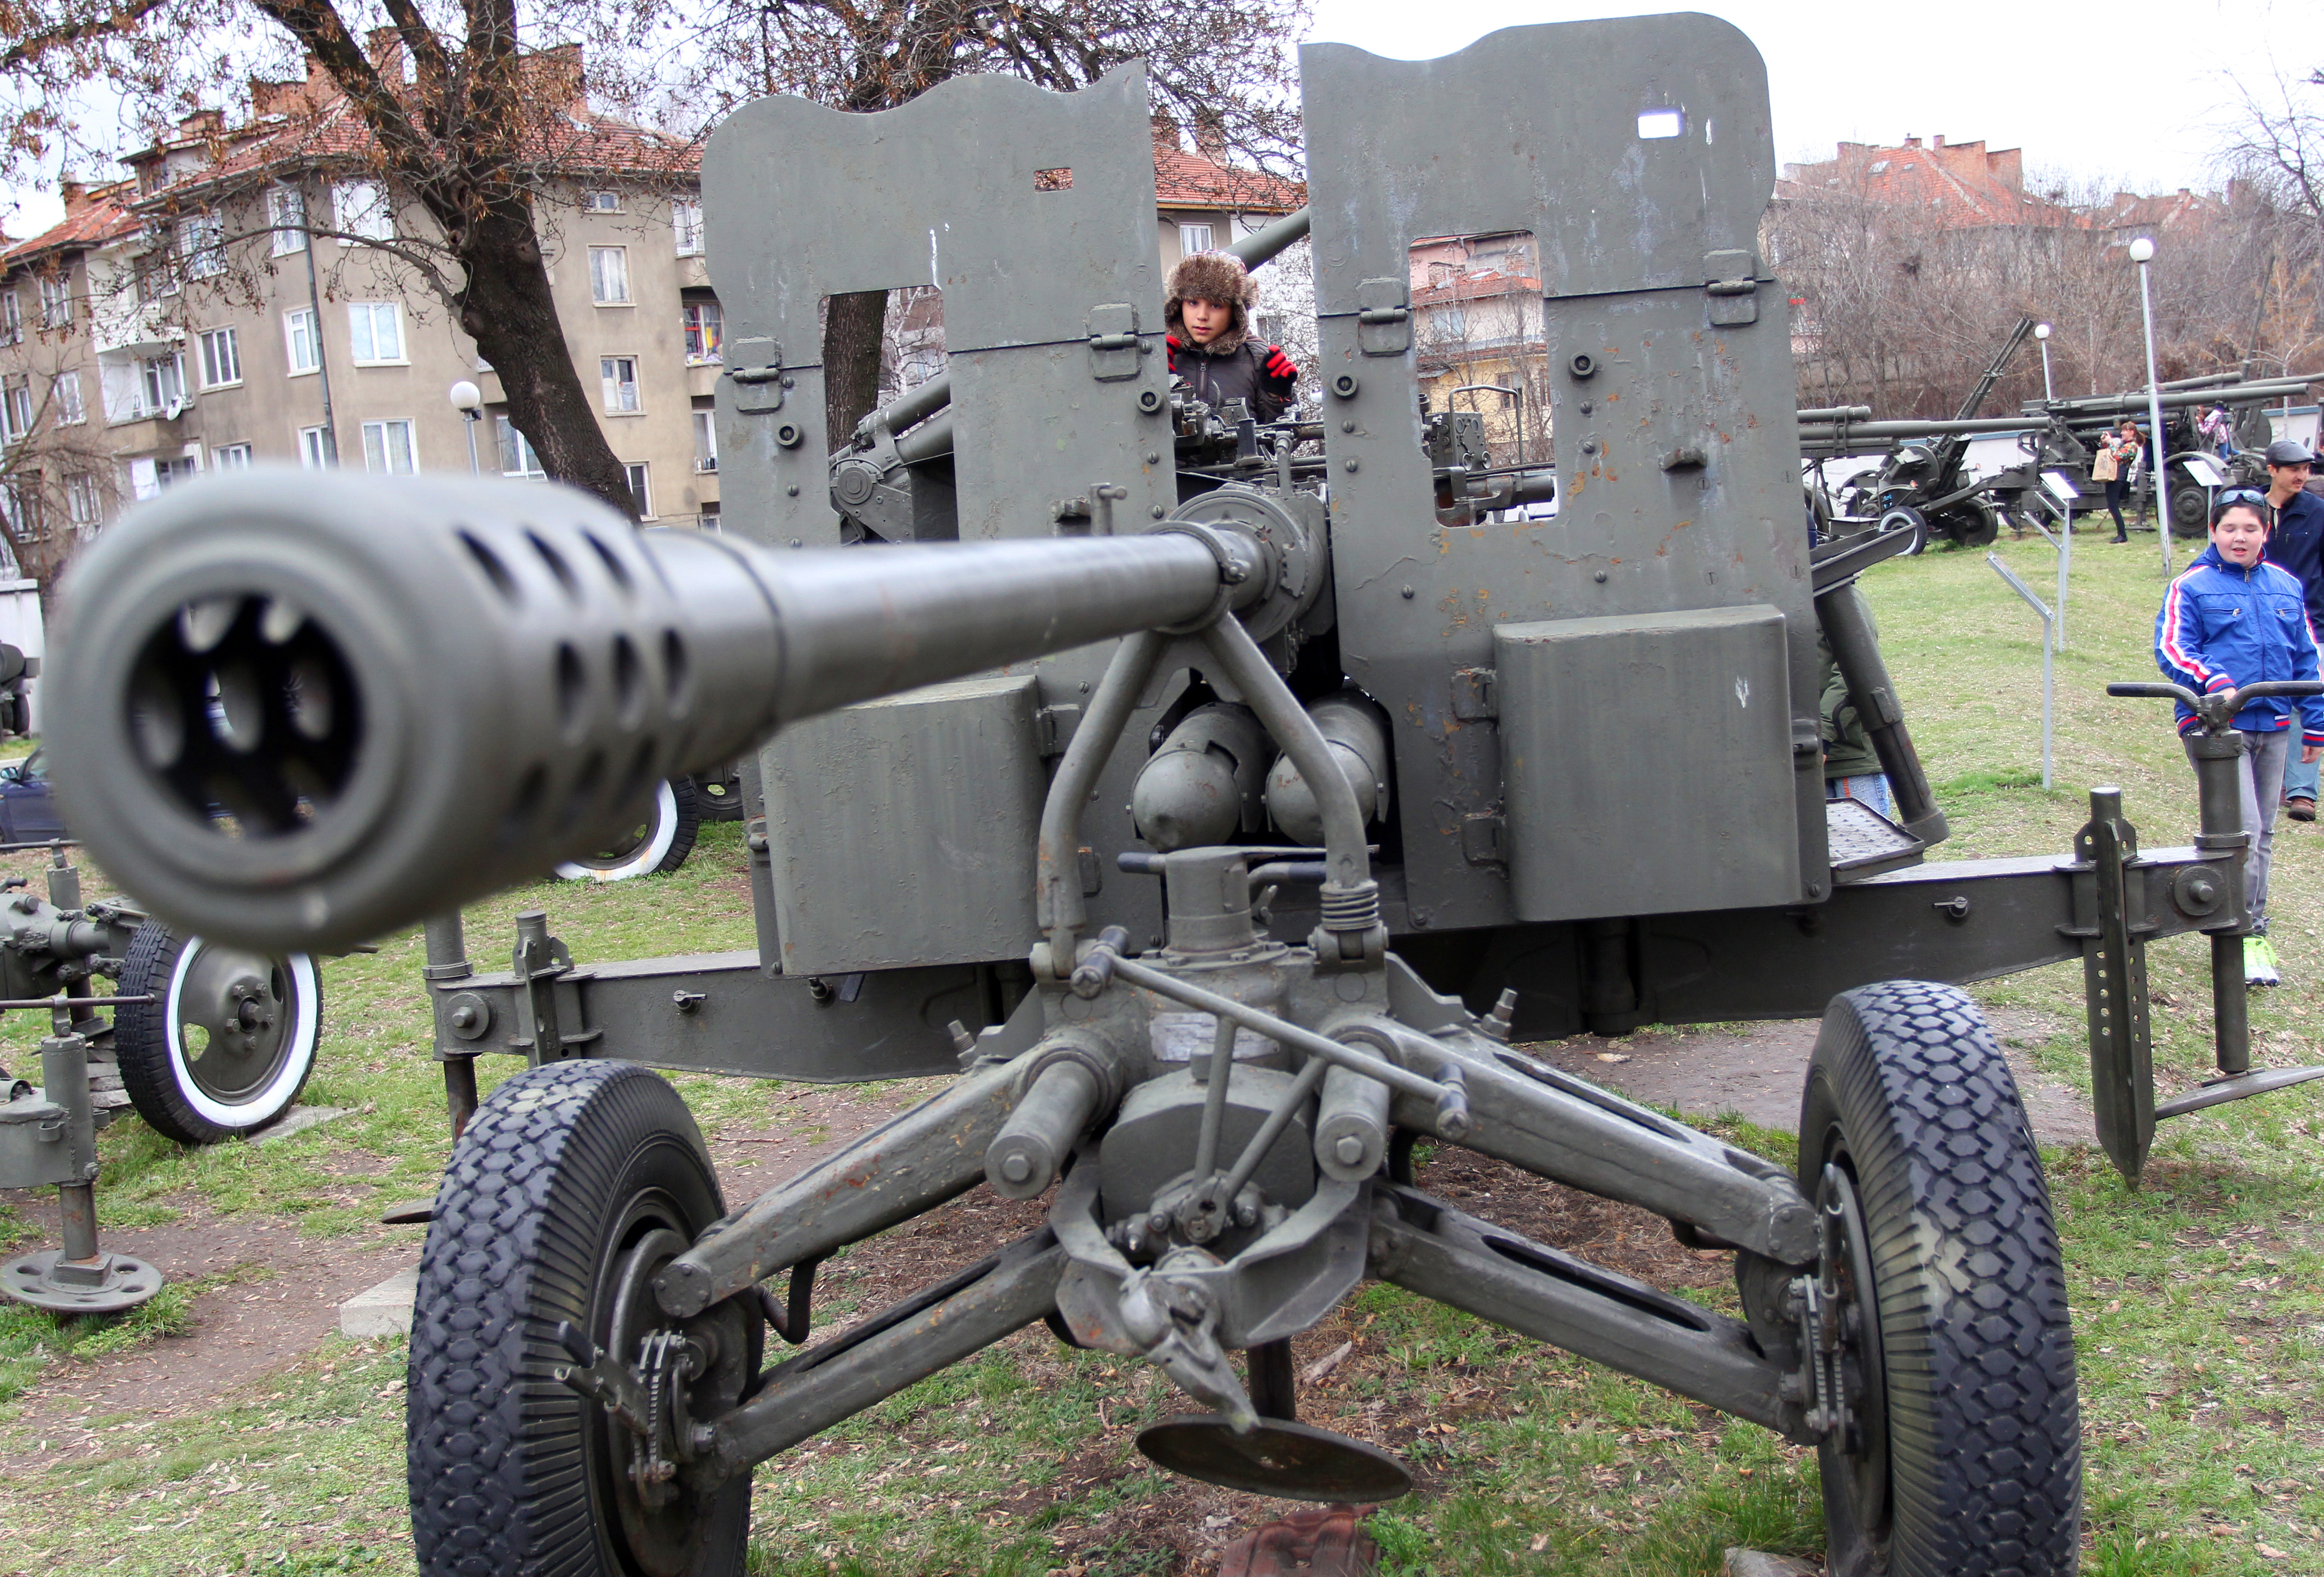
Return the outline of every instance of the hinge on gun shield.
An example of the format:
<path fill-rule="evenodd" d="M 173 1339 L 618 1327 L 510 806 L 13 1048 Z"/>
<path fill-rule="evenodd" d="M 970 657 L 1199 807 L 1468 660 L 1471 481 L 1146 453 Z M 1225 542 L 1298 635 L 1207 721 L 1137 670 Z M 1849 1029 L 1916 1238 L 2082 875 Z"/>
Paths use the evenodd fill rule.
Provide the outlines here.
<path fill-rule="evenodd" d="M 1756 254 L 1748 250 L 1724 250 L 1710 253 L 1705 259 L 1706 292 L 1710 300 L 1710 322 L 1716 327 L 1756 323 L 1759 312 L 1756 298 L 1757 264 Z"/>
<path fill-rule="evenodd" d="M 1108 303 L 1093 307 L 1084 326 L 1089 348 L 1091 374 L 1098 382 L 1119 382 L 1135 378 L 1139 374 L 1141 347 L 1136 306 L 1127 303 Z"/>
<path fill-rule="evenodd" d="M 1407 280 L 1402 277 L 1364 280 L 1358 289 L 1358 349 L 1367 356 L 1402 355 L 1412 344 Z"/>
<path fill-rule="evenodd" d="M 734 410 L 743 414 L 762 414 L 776 411 L 783 405 L 785 386 L 780 346 L 772 338 L 756 337 L 731 341 L 726 351 L 729 364 L 725 374 L 733 387 Z"/>
<path fill-rule="evenodd" d="M 1498 718 L 1497 672 L 1491 668 L 1456 669 L 1451 676 L 1451 704 L 1453 716 L 1464 722 Z"/>

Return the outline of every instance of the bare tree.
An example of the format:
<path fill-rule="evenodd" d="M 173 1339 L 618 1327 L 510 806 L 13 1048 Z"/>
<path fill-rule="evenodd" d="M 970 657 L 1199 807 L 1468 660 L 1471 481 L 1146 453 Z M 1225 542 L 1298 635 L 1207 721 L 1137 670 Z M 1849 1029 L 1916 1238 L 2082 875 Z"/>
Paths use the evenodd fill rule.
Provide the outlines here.
<path fill-rule="evenodd" d="M 1295 155 L 1297 124 L 1289 45 L 1308 22 L 1308 0 L 1257 0 L 1231 6 L 1211 0 L 892 0 L 875 7 L 845 0 L 716 0 L 687 50 L 697 63 L 680 97 L 716 114 L 742 97 L 770 92 L 791 92 L 844 110 L 874 111 L 897 106 L 954 78 L 985 73 L 1016 75 L 1054 91 L 1084 88 L 1126 60 L 1145 60 L 1155 109 L 1198 127 L 1201 140 L 1268 166 L 1287 167 Z M 876 290 L 839 295 L 827 304 L 824 351 L 830 440 L 840 444 L 877 401 L 889 292 Z"/>
<path fill-rule="evenodd" d="M 113 509 L 115 470 L 103 438 L 103 412 L 90 410 L 97 392 L 86 388 L 61 342 L 43 332 L 0 375 L 0 536 L 16 574 L 39 582 L 43 597 L 83 540 Z"/>

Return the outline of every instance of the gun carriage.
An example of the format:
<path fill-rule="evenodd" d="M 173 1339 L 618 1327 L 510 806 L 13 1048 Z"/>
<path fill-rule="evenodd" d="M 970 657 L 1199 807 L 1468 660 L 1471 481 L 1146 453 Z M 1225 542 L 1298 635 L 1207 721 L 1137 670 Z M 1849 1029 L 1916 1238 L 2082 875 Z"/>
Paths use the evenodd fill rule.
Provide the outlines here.
<path fill-rule="evenodd" d="M 1943 833 L 1854 583 L 1895 540 L 1810 546 L 1798 523 L 1790 346 L 1754 241 L 1774 175 L 1762 62 L 1724 23 L 1671 17 L 1514 29 L 1434 62 L 1304 49 L 1324 402 L 1276 431 L 1173 402 L 1161 357 L 1147 99 L 1135 68 L 1068 97 L 976 78 L 873 116 L 770 98 L 737 112 L 710 143 L 711 265 L 734 331 L 718 397 L 728 533 L 639 532 L 600 504 L 544 486 L 237 476 L 175 490 L 99 540 L 71 585 L 51 747 L 91 845 L 158 910 L 245 945 L 338 945 L 422 919 L 456 1148 L 434 1207 L 413 1333 L 410 1454 L 418 1554 L 428 1571 L 740 1572 L 752 1466 L 1022 1327 L 1150 1361 L 1201 1406 L 1140 1440 L 1175 1470 L 1277 1496 L 1384 1498 L 1408 1480 L 1379 1450 L 1298 1424 L 1284 1344 L 1372 1275 L 1818 1445 L 1835 1572 L 2067 1572 L 2079 1559 L 2071 1334 L 2038 1157 L 1996 1043 L 1956 982 L 2084 957 L 2102 1138 L 2134 1174 L 2153 1131 L 2140 959 L 2155 936 L 2244 928 L 2239 841 L 2141 853 L 2109 789 L 2070 855 L 1927 864 Z M 656 781 L 739 758 L 760 944 L 742 954 L 585 964 L 527 914 L 506 973 L 474 969 L 456 908 L 584 848 Z M 1406 252 L 1415 236 L 1499 226 L 1536 235 L 1565 465 L 1556 520 L 1494 521 L 1452 431 L 1431 450 L 1416 398 Z M 1522 1054 L 1513 1040 L 1645 1023 L 1823 1013 L 1795 1176 Z M 1414 1186 L 1409 1150 L 1425 1137 L 1664 1214 L 1684 1241 L 1733 1251 L 1744 1318 L 1720 1316 L 1452 1209 Z M 760 1198 L 729 1209 L 682 1102 L 643 1065 L 818 1080 L 954 1074 L 924 1103 Z M 805 1342 L 819 1260 L 978 1185 L 1050 1203 L 1047 1226 L 963 1273 L 768 1368 L 763 1334 Z M 828 457 L 815 310 L 831 291 L 919 281 L 945 289 L 949 410 L 924 392 Z M 1898 821 L 1822 798 L 1817 629 L 1828 633 L 1898 793 Z M 477 1106 L 474 1059 L 495 1052 L 532 1064 Z M 2222 1007 L 2222 1067 L 2249 1049 Z"/>

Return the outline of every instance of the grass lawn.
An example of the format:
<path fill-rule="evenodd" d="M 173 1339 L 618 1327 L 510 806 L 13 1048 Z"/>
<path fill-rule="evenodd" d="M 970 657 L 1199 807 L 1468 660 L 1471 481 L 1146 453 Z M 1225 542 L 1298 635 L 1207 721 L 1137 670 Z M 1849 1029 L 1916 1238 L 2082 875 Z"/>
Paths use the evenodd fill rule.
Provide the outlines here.
<path fill-rule="evenodd" d="M 2090 1143 L 2044 1152 L 2063 1231 L 2081 1355 L 2090 1572 L 2324 1573 L 2324 1176 L 2318 1165 L 2324 1086 L 2307 1086 L 2166 1123 L 2141 1192 L 2131 1193 Z M 1709 1573 L 1729 1544 L 1812 1554 L 1821 1545 L 1814 1462 L 1763 1433 L 1383 1286 L 1367 1286 L 1315 1341 L 1354 1344 L 1328 1392 L 1339 1416 L 1433 1420 L 1394 1438 L 1432 1488 L 1373 1518 L 1390 1570 L 1407 1572 Z M 403 1515 L 401 1344 L 333 1340 L 269 1381 L 190 1415 L 120 1419 L 115 1445 L 97 1460 L 45 1468 L 11 1419 L 105 1350 L 160 1340 L 184 1317 L 181 1302 L 112 1327 L 0 1313 L 0 1457 L 15 1463 L 0 1514 L 0 1572 L 290 1573 L 410 1571 Z M 1185 1503 L 1129 1449 L 1129 1425 L 1182 1408 L 1157 1374 L 1106 1356 L 1065 1352 L 1038 1330 L 924 1384 L 760 1471 L 752 1569 L 767 1577 L 945 1572 L 1082 1577 L 1170 1570 L 1162 1545 L 1134 1532 Z M 2194 788 L 2163 703 L 2107 700 L 2106 680 L 2155 677 L 2148 642 L 2163 582 L 2153 537 L 2116 549 L 2081 535 L 2058 686 L 2055 790 L 2039 788 L 2040 648 L 2034 619 L 1977 553 L 1935 551 L 1875 570 L 1867 581 L 1904 706 L 1954 832 L 1945 857 L 2062 852 L 2088 814 L 2087 787 L 2115 783 L 2148 845 L 2184 842 L 2193 828 Z M 309 1100 L 359 1112 L 281 1145 L 180 1151 L 128 1120 L 105 1135 L 100 1213 L 109 1226 L 267 1211 L 319 1236 L 362 1231 L 386 1202 L 430 1193 L 447 1148 L 411 935 L 326 966 L 327 1041 Z M 508 895 L 470 911 L 470 952 L 483 968 L 510 944 L 516 910 L 543 906 L 581 961 L 748 945 L 751 928 L 737 828 L 719 826 L 678 876 L 592 891 L 561 885 Z M 2324 1001 L 2324 832 L 2287 825 L 2277 846 L 2273 932 L 2287 984 L 2253 999 L 2256 1061 L 2310 1060 Z M 2170 1090 L 2209 1067 L 2207 944 L 2190 936 L 2152 953 L 2156 1062 Z M 1987 1005 L 2034 1009 L 2066 1029 L 2033 1053 L 2044 1073 L 2087 1088 L 2080 967 L 2067 965 L 1975 988 Z M 705 1123 L 780 1121 L 777 1085 L 681 1079 Z M 2050 549 L 2036 539 L 1997 550 L 2045 596 L 2055 579 Z M 1786 1137 L 1725 1123 L 1732 1139 L 1788 1161 Z M 5 1058 L 20 1066 L 38 1027 L 19 1019 Z"/>

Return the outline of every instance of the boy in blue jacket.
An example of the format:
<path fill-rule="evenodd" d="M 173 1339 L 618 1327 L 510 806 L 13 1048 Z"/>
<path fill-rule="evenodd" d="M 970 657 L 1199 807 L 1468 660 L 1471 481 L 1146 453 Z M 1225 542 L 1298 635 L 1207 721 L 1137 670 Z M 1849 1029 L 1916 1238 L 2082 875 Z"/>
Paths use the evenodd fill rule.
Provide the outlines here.
<path fill-rule="evenodd" d="M 2210 544 L 2168 588 L 2156 623 L 2156 657 L 2166 678 L 2206 695 L 2268 680 L 2318 678 L 2319 654 L 2300 579 L 2263 557 L 2272 522 L 2264 494 L 2240 487 L 2221 493 L 2211 512 Z M 2244 828 L 2254 836 L 2245 869 L 2254 929 L 2246 947 L 2246 978 L 2254 985 L 2278 984 L 2277 963 L 2266 936 L 2265 906 L 2273 835 L 2296 711 L 2301 720 L 2301 761 L 2313 762 L 2324 754 L 2324 696 L 2255 698 L 2237 711 L 2232 724 L 2246 739 L 2239 776 Z M 2197 715 L 2181 703 L 2178 725 L 2182 736 L 2200 726 Z"/>

